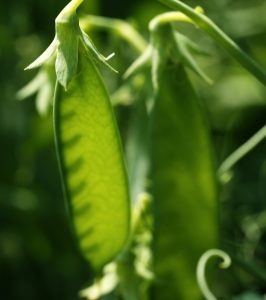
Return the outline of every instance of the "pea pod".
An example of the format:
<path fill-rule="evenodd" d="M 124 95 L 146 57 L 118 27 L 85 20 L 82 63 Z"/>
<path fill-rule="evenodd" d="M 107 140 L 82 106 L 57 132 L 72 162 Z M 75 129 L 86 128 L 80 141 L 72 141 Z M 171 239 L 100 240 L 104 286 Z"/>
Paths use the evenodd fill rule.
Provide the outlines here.
<path fill-rule="evenodd" d="M 90 55 L 82 49 L 79 49 L 79 56 L 77 73 L 69 83 L 66 90 L 57 82 L 54 103 L 54 122 L 56 146 L 65 196 L 68 200 L 74 228 L 81 251 L 94 268 L 98 270 L 115 256 L 121 249 L 126 241 L 129 227 L 129 215 L 128 186 L 118 132 L 109 98 L 100 76 Z"/>
<path fill-rule="evenodd" d="M 170 57 L 159 65 L 157 74 L 158 80 L 158 85 L 153 113 L 151 131 L 151 174 L 153 182 L 154 210 L 154 270 L 156 277 L 153 299 L 164 300 L 176 299 L 193 300 L 201 299 L 201 294 L 196 282 L 196 267 L 198 259 L 207 250 L 217 246 L 218 226 L 216 184 L 212 149 L 205 120 L 196 95 L 189 81 L 182 63 L 174 61 Z"/>

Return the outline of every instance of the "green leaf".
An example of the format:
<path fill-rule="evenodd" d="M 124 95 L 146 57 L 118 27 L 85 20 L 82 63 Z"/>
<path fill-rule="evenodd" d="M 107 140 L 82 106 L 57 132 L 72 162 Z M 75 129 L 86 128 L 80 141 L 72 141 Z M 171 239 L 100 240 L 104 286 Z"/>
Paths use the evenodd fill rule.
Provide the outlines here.
<path fill-rule="evenodd" d="M 151 172 L 153 183 L 154 209 L 154 270 L 156 277 L 154 289 L 154 299 L 162 300 L 185 299 L 196 300 L 200 299 L 200 291 L 197 285 L 195 272 L 198 259 L 208 249 L 217 247 L 218 230 L 217 195 L 215 173 L 213 163 L 213 154 L 207 127 L 195 93 L 181 64 L 175 64 L 169 59 L 168 63 L 161 65 L 158 76 L 158 90 L 153 113 L 153 124 L 151 140 Z"/>
<path fill-rule="evenodd" d="M 151 47 L 153 46 L 147 46 L 145 50 L 130 66 L 126 71 L 123 77 L 125 79 L 129 77 L 130 77 L 146 68 L 148 66 L 149 66 L 151 61 L 153 48 Z"/>
<path fill-rule="evenodd" d="M 47 79 L 47 75 L 45 71 L 43 70 L 42 70 L 37 73 L 37 74 L 32 80 L 19 90 L 16 94 L 16 98 L 19 100 L 23 100 L 38 92 L 38 91 L 41 87 L 46 81 Z"/>
<path fill-rule="evenodd" d="M 55 74 L 53 65 L 49 64 L 44 64 L 40 69 L 36 76 L 25 86 L 17 92 L 16 96 L 18 100 L 23 100 L 35 94 L 36 92 L 36 108 L 40 115 L 44 115 L 48 112 L 53 100 L 54 91 L 55 83 Z"/>
<path fill-rule="evenodd" d="M 52 57 L 55 53 L 57 48 L 57 44 L 58 42 L 56 36 L 51 43 L 45 51 L 33 62 L 27 67 L 26 66 L 25 70 L 28 70 L 40 67 L 41 66 L 51 59 Z"/>
<path fill-rule="evenodd" d="M 116 73 L 118 73 L 107 61 L 111 58 L 113 57 L 114 53 L 110 54 L 108 57 L 104 57 L 98 50 L 89 37 L 85 32 L 81 30 L 81 40 L 87 50 L 92 55 L 96 58 L 96 61 L 101 63 L 108 68 Z"/>
<path fill-rule="evenodd" d="M 128 237 L 129 225 L 129 206 L 128 185 L 122 153 L 118 131 L 108 95 L 98 72 L 94 64 L 83 48 L 80 53 L 77 74 L 69 84 L 67 92 L 57 83 L 54 110 L 54 119 L 57 149 L 65 195 L 69 205 L 74 228 L 80 248 L 84 256 L 96 271 L 100 270 L 105 264 L 113 259 L 123 247 Z"/>
<path fill-rule="evenodd" d="M 202 50 L 198 45 L 185 36 L 179 33 L 175 32 L 170 24 L 166 23 L 156 27 L 156 30 L 151 31 L 152 35 L 153 52 L 152 61 L 152 74 L 153 82 L 155 89 L 158 89 L 158 80 L 157 76 L 160 65 L 166 63 L 168 56 L 172 58 L 173 62 L 180 63 L 186 67 L 190 69 L 198 75 L 209 84 L 213 82 L 204 72 L 194 58 L 195 53 L 196 54 L 206 55 L 207 53 Z"/>
<path fill-rule="evenodd" d="M 206 55 L 206 53 L 196 44 L 190 40 L 190 39 L 183 35 L 179 33 L 176 32 L 172 35 L 174 36 L 175 44 L 174 50 L 177 52 L 173 53 L 173 57 L 177 56 L 178 58 L 182 63 L 193 71 L 209 84 L 211 84 L 212 80 L 208 77 L 195 60 L 192 54 L 202 54 Z"/>
<path fill-rule="evenodd" d="M 36 108 L 39 114 L 41 115 L 45 115 L 47 114 L 52 103 L 54 90 L 54 84 L 47 80 L 39 91 L 36 97 Z"/>
<path fill-rule="evenodd" d="M 58 45 L 56 61 L 55 67 L 57 76 L 57 79 L 62 86 L 66 89 L 68 84 L 75 74 L 76 74 L 78 59 L 79 31 L 78 20 L 75 14 L 73 17 L 68 19 L 67 22 L 56 22 L 56 34 L 58 41 Z"/>
<path fill-rule="evenodd" d="M 205 32 L 216 41 L 218 45 L 225 49 L 229 54 L 255 77 L 265 86 L 266 84 L 266 70 L 262 67 L 248 55 L 244 52 L 240 48 L 235 42 L 220 29 L 213 21 L 203 14 L 193 9 L 181 1 L 177 0 L 158 0 L 162 3 L 166 5 L 172 9 L 180 11 L 192 20 L 195 25 L 196 25 Z"/>
<path fill-rule="evenodd" d="M 76 74 L 78 61 L 78 56 L 79 42 L 81 42 L 88 54 L 93 57 L 95 61 L 100 62 L 115 72 L 118 72 L 110 65 L 106 62 L 115 54 L 113 53 L 106 58 L 98 50 L 88 36 L 79 26 L 79 20 L 76 11 L 77 8 L 84 0 L 72 0 L 61 12 L 56 18 L 55 23 L 56 34 L 53 41 L 45 51 L 32 63 L 25 70 L 39 67 L 48 62 L 54 57 L 56 58 L 55 65 L 57 80 L 66 90 L 69 83 Z"/>

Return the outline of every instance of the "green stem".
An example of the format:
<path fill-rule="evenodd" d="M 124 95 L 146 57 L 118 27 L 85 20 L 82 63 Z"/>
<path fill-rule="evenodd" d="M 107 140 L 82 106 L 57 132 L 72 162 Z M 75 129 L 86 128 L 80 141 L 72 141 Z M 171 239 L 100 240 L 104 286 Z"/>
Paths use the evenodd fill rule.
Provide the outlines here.
<path fill-rule="evenodd" d="M 177 11 L 173 12 L 167 12 L 154 17 L 150 22 L 149 25 L 149 29 L 151 32 L 156 30 L 157 27 L 161 25 L 173 22 L 179 22 L 183 21 L 184 22 L 188 22 L 193 23 L 193 20 L 191 19 L 186 15 L 180 12 L 175 12 Z M 200 13 L 203 13 L 203 9 L 200 7 L 196 7 L 195 10 L 196 11 Z"/>
<path fill-rule="evenodd" d="M 131 45 L 139 52 L 141 53 L 145 50 L 147 46 L 147 42 L 143 38 L 133 27 L 126 22 L 118 19 L 112 19 L 103 17 L 95 16 L 90 15 L 82 18 L 80 24 L 81 28 L 85 31 L 90 29 L 90 27 L 113 31 L 116 34 L 122 38 Z"/>
<path fill-rule="evenodd" d="M 153 18 L 149 24 L 149 29 L 151 32 L 156 30 L 156 28 L 160 25 L 169 23 L 174 22 L 178 22 L 182 21 L 187 22 L 193 22 L 191 19 L 184 14 L 179 12 L 168 12 L 159 15 Z"/>
<path fill-rule="evenodd" d="M 60 21 L 65 18 L 75 13 L 78 7 L 81 5 L 84 0 L 73 0 L 67 4 L 56 18 L 56 22 Z"/>
<path fill-rule="evenodd" d="M 180 11 L 189 17 L 197 26 L 208 34 L 220 45 L 237 61 L 245 68 L 251 73 L 264 85 L 266 85 L 266 71 L 256 62 L 250 57 L 228 36 L 216 25 L 215 26 L 214 22 L 204 15 L 194 10 L 190 7 L 178 0 L 158 0 L 162 3 L 166 5 L 172 9 Z"/>
<path fill-rule="evenodd" d="M 232 153 L 228 158 L 226 158 L 219 168 L 218 173 L 219 176 L 221 176 L 228 171 L 240 160 L 257 145 L 266 138 L 266 125 L 265 125 L 255 134 L 246 142 Z"/>

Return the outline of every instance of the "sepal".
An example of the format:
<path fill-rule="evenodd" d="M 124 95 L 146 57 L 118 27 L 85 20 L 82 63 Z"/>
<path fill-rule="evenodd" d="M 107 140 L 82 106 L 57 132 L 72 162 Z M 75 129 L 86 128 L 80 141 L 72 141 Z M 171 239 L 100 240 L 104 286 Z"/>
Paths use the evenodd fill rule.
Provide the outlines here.
<path fill-rule="evenodd" d="M 30 70 L 32 69 L 41 67 L 43 64 L 47 63 L 56 52 L 57 46 L 58 41 L 56 35 L 53 40 L 46 50 L 35 60 L 28 66 L 24 69 L 26 70 Z"/>

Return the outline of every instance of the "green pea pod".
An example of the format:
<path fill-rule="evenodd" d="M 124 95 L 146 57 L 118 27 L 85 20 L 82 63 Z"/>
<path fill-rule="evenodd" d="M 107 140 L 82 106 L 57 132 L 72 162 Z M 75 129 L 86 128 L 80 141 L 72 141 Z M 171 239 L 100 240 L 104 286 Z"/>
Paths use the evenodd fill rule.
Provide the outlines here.
<path fill-rule="evenodd" d="M 108 95 L 100 76 L 89 54 L 83 49 L 79 49 L 79 56 L 77 73 L 68 85 L 67 91 L 57 82 L 54 106 L 54 121 L 56 146 L 65 196 L 68 201 L 75 231 L 80 248 L 84 256 L 96 271 L 100 270 L 103 265 L 113 259 L 125 244 L 128 235 L 129 225 L 129 206 L 128 185 L 117 127 Z"/>
<path fill-rule="evenodd" d="M 155 279 L 153 299 L 164 300 L 180 299 L 185 300 L 196 300 L 201 299 L 201 294 L 196 282 L 196 267 L 198 259 L 207 250 L 217 246 L 218 226 L 216 184 L 215 174 L 213 164 L 213 155 L 206 125 L 195 93 L 189 81 L 183 66 L 180 64 L 169 61 L 161 65 L 158 72 L 158 89 L 153 114 L 153 119 L 151 131 L 151 142 L 152 166 L 151 173 L 153 181 L 154 209 L 154 265 Z"/>

